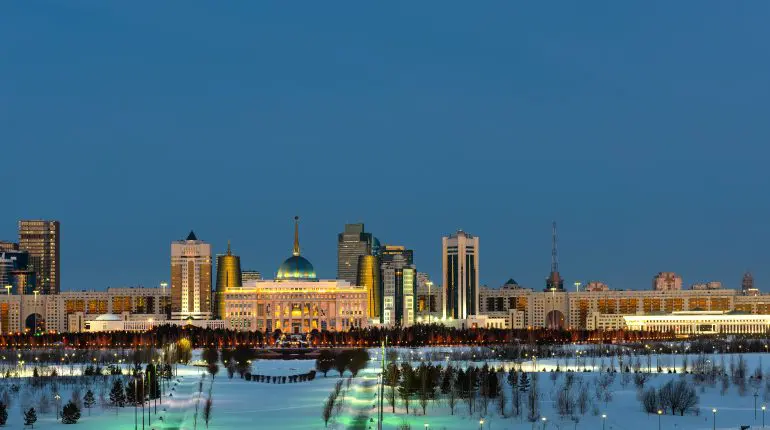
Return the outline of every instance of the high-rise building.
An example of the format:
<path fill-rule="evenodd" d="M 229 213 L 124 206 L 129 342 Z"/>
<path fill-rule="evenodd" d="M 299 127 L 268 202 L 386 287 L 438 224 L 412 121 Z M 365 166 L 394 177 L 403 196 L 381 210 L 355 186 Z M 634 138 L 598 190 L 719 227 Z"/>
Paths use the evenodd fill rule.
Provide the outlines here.
<path fill-rule="evenodd" d="M 0 252 L 9 251 L 18 251 L 19 249 L 19 244 L 14 242 L 6 241 L 0 241 Z"/>
<path fill-rule="evenodd" d="M 217 256 L 216 298 L 216 319 L 223 319 L 225 310 L 224 296 L 224 292 L 230 289 L 240 288 L 242 285 L 242 275 L 240 267 L 240 257 L 232 254 L 229 240 L 226 254 Z"/>
<path fill-rule="evenodd" d="M 12 272 L 18 270 L 27 270 L 28 268 L 29 255 L 26 251 L 12 250 L 0 250 L 0 288 L 7 287 L 5 286 L 13 285 Z"/>
<path fill-rule="evenodd" d="M 408 326 L 414 324 L 416 307 L 415 295 L 416 291 L 417 273 L 415 266 L 411 262 L 413 252 L 400 246 L 384 245 L 381 260 L 382 302 L 382 312 L 381 323 L 388 325 L 395 325 Z"/>
<path fill-rule="evenodd" d="M 250 281 L 262 280 L 263 278 L 261 272 L 253 270 L 242 270 L 241 273 L 241 284 L 243 285 L 245 282 Z"/>
<path fill-rule="evenodd" d="M 465 319 L 470 315 L 478 315 L 479 283 L 479 239 L 459 229 L 456 233 L 442 238 L 442 251 L 443 313 L 444 318 Z"/>
<path fill-rule="evenodd" d="M 368 294 L 368 302 L 367 306 L 369 318 L 379 321 L 380 319 L 382 303 L 382 288 L 380 266 L 380 257 L 373 255 L 363 255 L 359 257 L 358 266 L 358 275 L 355 285 L 360 286 L 365 288 Z"/>
<path fill-rule="evenodd" d="M 673 272 L 660 272 L 653 278 L 652 285 L 652 289 L 658 291 L 678 291 L 682 289 L 682 277 Z"/>
<path fill-rule="evenodd" d="M 58 294 L 60 290 L 60 222 L 53 220 L 20 220 L 19 225 L 19 249 L 29 253 L 29 263 L 36 274 L 36 289 L 41 294 Z"/>
<path fill-rule="evenodd" d="M 11 290 L 11 294 L 34 294 L 35 291 L 39 291 L 37 285 L 36 272 L 31 269 L 15 269 L 10 271 L 9 275 Z"/>
<path fill-rule="evenodd" d="M 433 284 L 427 273 L 419 272 L 417 273 L 416 306 L 417 316 L 421 318 L 423 322 L 429 323 L 439 321 L 442 315 L 441 300 L 442 291 L 441 286 Z"/>
<path fill-rule="evenodd" d="M 393 256 L 398 255 L 403 256 L 406 260 L 407 264 L 411 265 L 414 264 L 413 250 L 407 249 L 404 246 L 390 245 L 385 244 L 380 247 L 380 254 L 383 261 L 387 260 Z"/>
<path fill-rule="evenodd" d="M 355 224 L 346 224 L 343 232 L 338 235 L 338 256 L 337 279 L 346 280 L 352 284 L 356 284 L 358 273 L 358 262 L 360 256 L 369 255 L 373 255 L 372 251 L 374 240 L 371 234 L 364 232 L 364 223 L 357 223 Z"/>
<path fill-rule="evenodd" d="M 758 289 L 754 285 L 754 280 L 753 276 L 750 272 L 746 272 L 743 277 L 741 285 L 741 291 L 743 295 L 756 296 L 760 294 Z"/>
<path fill-rule="evenodd" d="M 173 241 L 171 245 L 171 283 L 172 317 L 182 319 L 190 317 L 197 319 L 208 319 L 211 315 L 211 245 L 203 241 L 198 240 L 195 234 L 191 231 L 186 240 Z"/>

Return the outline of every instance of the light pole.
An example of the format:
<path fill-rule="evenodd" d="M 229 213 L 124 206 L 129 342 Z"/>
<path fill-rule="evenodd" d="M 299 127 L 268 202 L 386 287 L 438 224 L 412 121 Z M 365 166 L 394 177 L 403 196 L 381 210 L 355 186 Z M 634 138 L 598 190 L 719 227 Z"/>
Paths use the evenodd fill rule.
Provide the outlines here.
<path fill-rule="evenodd" d="M 661 430 L 661 420 L 662 410 L 658 410 L 657 412 L 659 419 L 659 430 Z"/>
<path fill-rule="evenodd" d="M 59 420 L 59 402 L 61 398 L 59 394 L 57 392 L 54 397 L 56 401 L 57 409 L 57 420 Z"/>
<path fill-rule="evenodd" d="M 479 420 L 479 430 L 483 430 L 484 419 L 483 418 Z"/>
<path fill-rule="evenodd" d="M 607 416 L 606 414 L 602 414 L 602 430 L 605 430 L 605 424 Z"/>
<path fill-rule="evenodd" d="M 37 333 L 37 297 L 39 292 L 38 290 L 34 290 L 33 292 L 34 296 L 34 307 L 35 307 L 33 315 L 34 325 L 33 331 L 33 335 Z"/>
<path fill-rule="evenodd" d="M 756 390 L 753 396 L 754 398 L 754 419 L 756 422 L 757 416 L 757 403 L 758 393 Z"/>
<path fill-rule="evenodd" d="M 761 409 L 762 411 L 762 426 L 764 429 L 765 425 L 765 415 L 766 405 L 762 405 Z"/>
<path fill-rule="evenodd" d="M 424 425 L 425 430 L 428 430 L 429 429 L 429 425 L 430 424 L 426 423 Z"/>
<path fill-rule="evenodd" d="M 547 418 L 545 417 L 543 417 L 541 418 L 542 422 L 542 430 L 545 430 L 547 423 Z"/>
<path fill-rule="evenodd" d="M 10 292 L 13 287 L 11 286 L 13 285 L 5 285 L 4 289 L 5 288 L 7 292 L 7 295 L 10 295 Z"/>
<path fill-rule="evenodd" d="M 713 430 L 715 430 L 715 422 L 717 410 L 718 409 L 714 408 L 712 409 L 713 417 Z"/>

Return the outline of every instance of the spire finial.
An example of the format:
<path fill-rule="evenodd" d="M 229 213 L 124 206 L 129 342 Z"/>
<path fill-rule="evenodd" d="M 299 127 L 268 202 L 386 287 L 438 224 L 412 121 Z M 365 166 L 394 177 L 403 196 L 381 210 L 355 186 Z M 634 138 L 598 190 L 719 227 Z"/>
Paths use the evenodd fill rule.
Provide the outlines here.
<path fill-rule="evenodd" d="M 228 256 L 232 255 L 231 252 L 231 245 L 230 240 L 228 240 L 227 245 L 227 254 Z"/>
<path fill-rule="evenodd" d="M 294 217 L 295 223 L 295 229 L 293 253 L 294 256 L 299 256 L 300 254 L 299 235 L 298 228 L 299 218 L 300 217 L 296 216 Z"/>

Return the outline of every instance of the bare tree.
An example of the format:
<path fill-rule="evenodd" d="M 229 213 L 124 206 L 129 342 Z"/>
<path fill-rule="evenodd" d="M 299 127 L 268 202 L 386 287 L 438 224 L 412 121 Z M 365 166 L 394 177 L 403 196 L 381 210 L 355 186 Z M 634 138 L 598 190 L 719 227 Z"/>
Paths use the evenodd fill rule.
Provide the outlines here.
<path fill-rule="evenodd" d="M 659 408 L 658 396 L 656 390 L 653 388 L 649 388 L 641 393 L 640 399 L 644 411 L 649 414 L 655 413 Z"/>
<path fill-rule="evenodd" d="M 505 405 L 507 400 L 505 395 L 503 391 L 501 391 L 498 396 L 497 399 L 497 409 L 501 417 L 506 417 Z"/>
<path fill-rule="evenodd" d="M 540 415 L 539 406 L 539 394 L 537 378 L 537 373 L 533 373 L 532 383 L 529 390 L 527 394 L 527 418 L 529 422 L 534 422 L 538 419 Z"/>
<path fill-rule="evenodd" d="M 581 415 L 585 415 L 588 409 L 590 398 L 588 390 L 588 385 L 584 383 L 581 384 L 578 392 L 577 401 L 577 406 L 579 411 Z"/>
<path fill-rule="evenodd" d="M 328 427 L 328 423 L 332 415 L 332 412 L 334 407 L 334 403 L 336 399 L 334 393 L 331 392 L 323 406 L 322 414 L 322 418 L 326 427 Z"/>
<path fill-rule="evenodd" d="M 203 418 L 207 429 L 209 424 L 211 416 L 213 402 L 210 396 L 206 401 L 202 412 Z"/>
<path fill-rule="evenodd" d="M 450 415 L 454 415 L 455 408 L 457 404 L 457 388 L 455 383 L 454 378 L 451 378 L 449 391 L 447 393 L 447 403 L 450 409 Z"/>

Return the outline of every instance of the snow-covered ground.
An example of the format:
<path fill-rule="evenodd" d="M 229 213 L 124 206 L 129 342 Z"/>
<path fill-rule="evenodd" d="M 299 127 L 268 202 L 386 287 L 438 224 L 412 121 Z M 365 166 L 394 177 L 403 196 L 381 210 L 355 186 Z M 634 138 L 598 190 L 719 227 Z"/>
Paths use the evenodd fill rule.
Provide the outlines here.
<path fill-rule="evenodd" d="M 673 430 L 713 429 L 713 408 L 717 408 L 716 429 L 737 429 L 739 425 L 762 426 L 762 407 L 767 396 L 765 381 L 758 385 L 757 420 L 754 419 L 754 389 L 750 386 L 743 396 L 733 384 L 723 395 L 719 381 L 713 386 L 696 386 L 699 398 L 698 413 L 680 416 L 646 414 L 642 410 L 633 381 L 626 383 L 620 373 L 616 374 L 611 387 L 612 400 L 596 400 L 593 387 L 589 390 L 593 404 L 576 424 L 570 417 L 560 418 L 556 412 L 555 401 L 565 379 L 565 372 L 559 372 L 553 381 L 549 370 L 559 365 L 560 369 L 574 368 L 577 363 L 551 359 L 542 359 L 537 362 L 539 373 L 541 415 L 547 419 L 534 424 L 521 417 L 510 417 L 510 387 L 505 383 L 502 389 L 508 400 L 505 417 L 501 416 L 495 401 L 491 401 L 486 414 L 469 416 L 467 405 L 459 400 L 454 415 L 450 415 L 448 406 L 442 401 L 430 404 L 424 416 L 416 399 L 411 402 L 409 416 L 405 412 L 401 400 L 397 402 L 396 414 L 390 413 L 390 405 L 385 401 L 385 429 L 393 429 L 407 421 L 413 430 L 424 429 L 427 423 L 430 429 L 462 430 L 477 429 L 482 418 L 484 430 L 525 429 L 565 430 L 572 429 L 641 430 L 659 428 Z M 156 414 L 152 412 L 150 422 L 145 422 L 145 429 L 195 429 L 196 403 L 201 411 L 210 388 L 214 407 L 208 429 L 324 429 L 321 417 L 323 404 L 339 378 L 336 371 L 331 371 L 326 378 L 319 374 L 314 381 L 282 384 L 272 384 L 228 378 L 225 371 L 221 371 L 213 381 L 200 367 L 179 366 L 177 379 L 173 380 Z M 376 428 L 376 397 L 379 362 L 374 352 L 369 367 L 353 379 L 348 390 L 343 383 L 344 406 L 329 423 L 329 429 Z M 45 430 L 61 428 L 62 424 L 56 422 L 56 407 L 49 387 L 37 391 L 28 385 L 29 378 L 0 379 L 0 398 L 8 391 L 11 399 L 7 428 L 21 429 L 23 421 L 20 405 L 25 404 L 36 406 L 39 416 L 34 428 Z M 99 405 L 99 391 L 109 398 L 109 384 L 96 379 L 91 388 L 97 398 L 97 405 L 89 412 L 84 409 L 80 421 L 70 428 L 100 430 L 134 428 L 134 408 L 128 407 L 117 410 Z M 316 364 L 311 360 L 256 360 L 252 365 L 253 373 L 277 376 L 305 373 Z M 692 383 L 692 375 L 662 373 L 653 375 L 645 387 L 659 387 L 668 381 L 683 378 Z M 770 354 L 744 354 L 749 373 L 753 373 L 763 357 L 765 365 L 770 366 Z M 574 373 L 583 383 L 592 384 L 600 377 L 599 372 L 581 372 Z M 682 365 L 682 355 L 659 357 L 665 368 Z M 57 392 L 62 396 L 62 405 L 70 398 L 73 387 L 60 385 Z M 37 406 L 43 393 L 48 397 L 50 407 L 47 412 L 41 412 Z M 501 361 L 490 364 L 505 367 L 513 366 L 512 362 Z M 529 371 L 534 367 L 531 361 L 522 364 L 523 371 Z M 197 428 L 205 430 L 206 426 L 198 414 Z M 19 384 L 19 393 L 10 393 L 10 385 Z M 708 356 L 713 363 L 720 364 L 721 356 Z M 201 377 L 204 381 L 201 397 L 197 394 Z M 464 366 L 472 362 L 451 363 L 455 366 Z M 723 359 L 727 367 L 730 363 L 730 355 Z M 604 366 L 610 366 L 610 359 L 604 358 Z M 594 367 L 600 367 L 602 360 L 598 358 Z M 137 427 L 143 428 L 140 416 Z"/>

